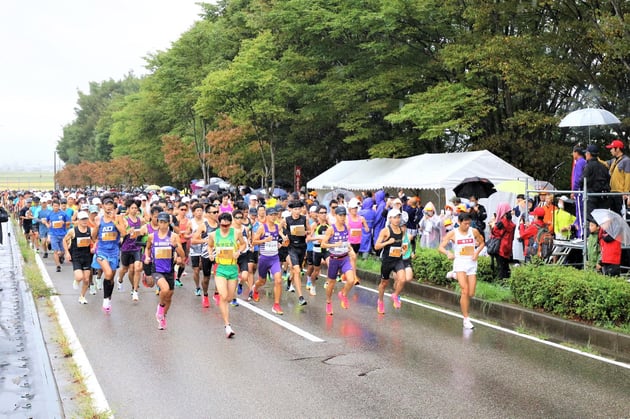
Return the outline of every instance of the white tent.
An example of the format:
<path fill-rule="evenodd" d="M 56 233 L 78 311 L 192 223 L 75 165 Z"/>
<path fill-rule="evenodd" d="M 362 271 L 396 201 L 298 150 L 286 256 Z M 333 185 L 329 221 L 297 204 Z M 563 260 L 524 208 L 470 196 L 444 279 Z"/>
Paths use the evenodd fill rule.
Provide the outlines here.
<path fill-rule="evenodd" d="M 308 188 L 323 191 L 335 188 L 342 188 L 354 191 L 388 189 L 404 189 L 408 190 L 421 189 L 444 189 L 446 195 L 452 195 L 452 189 L 461 182 L 464 178 L 476 176 L 488 179 L 496 185 L 502 181 L 518 179 L 533 182 L 533 178 L 486 150 L 469 152 L 453 153 L 424 154 L 402 159 L 390 159 L 384 158 L 365 160 L 343 161 L 306 183 Z"/>

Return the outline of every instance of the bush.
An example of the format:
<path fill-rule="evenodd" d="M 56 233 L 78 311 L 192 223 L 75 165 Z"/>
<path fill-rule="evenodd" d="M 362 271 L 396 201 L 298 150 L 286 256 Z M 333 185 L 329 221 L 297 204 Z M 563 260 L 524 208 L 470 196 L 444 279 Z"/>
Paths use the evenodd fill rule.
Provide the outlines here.
<path fill-rule="evenodd" d="M 542 309 L 548 312 L 567 318 L 603 323 L 609 322 L 618 325 L 630 322 L 630 284 L 621 278 L 607 277 L 594 272 L 578 270 L 574 268 L 565 266 L 528 264 L 514 268 L 509 282 L 515 300 L 523 306 L 534 309 Z"/>
<path fill-rule="evenodd" d="M 416 257 L 412 262 L 415 277 L 422 281 L 427 281 L 439 285 L 450 285 L 452 280 L 445 278 L 446 273 L 452 270 L 453 262 L 436 249 L 422 248 L 417 248 Z M 491 262 L 489 257 L 480 257 L 478 261 L 477 276 L 478 281 L 482 281 L 491 283 L 496 282 L 496 278 L 491 268 Z"/>

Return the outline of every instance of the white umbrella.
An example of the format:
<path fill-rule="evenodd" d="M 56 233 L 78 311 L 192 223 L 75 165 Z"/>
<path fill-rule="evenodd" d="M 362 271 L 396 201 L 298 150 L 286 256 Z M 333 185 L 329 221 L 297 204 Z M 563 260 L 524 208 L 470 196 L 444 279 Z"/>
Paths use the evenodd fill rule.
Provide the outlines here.
<path fill-rule="evenodd" d="M 587 108 L 571 112 L 564 117 L 559 124 L 559 127 L 579 127 L 588 126 L 589 142 L 590 144 L 590 126 L 620 124 L 620 120 L 613 114 L 605 109 L 593 108 Z"/>
<path fill-rule="evenodd" d="M 625 220 L 618 214 L 606 209 L 594 209 L 591 214 L 600 227 L 607 231 L 610 236 L 619 241 L 624 245 L 630 245 L 630 228 Z"/>

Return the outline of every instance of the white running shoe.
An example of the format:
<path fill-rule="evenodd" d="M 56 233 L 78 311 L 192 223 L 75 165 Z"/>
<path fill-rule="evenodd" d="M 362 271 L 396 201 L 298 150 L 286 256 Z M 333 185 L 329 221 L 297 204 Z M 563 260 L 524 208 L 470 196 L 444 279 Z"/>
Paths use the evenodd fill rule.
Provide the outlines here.
<path fill-rule="evenodd" d="M 474 327 L 474 326 L 470 320 L 469 318 L 465 317 L 463 320 L 463 327 L 466 329 L 473 329 Z"/>
<path fill-rule="evenodd" d="M 105 313 L 110 313 L 111 311 L 111 300 L 108 298 L 104 298 L 103 301 L 102 308 Z"/>
<path fill-rule="evenodd" d="M 312 283 L 309 291 L 311 296 L 316 296 L 317 292 L 316 291 L 316 287 L 314 283 Z"/>
<path fill-rule="evenodd" d="M 446 278 L 449 279 L 454 280 L 458 277 L 456 277 L 456 273 L 453 271 L 449 271 L 448 273 L 447 271 Z"/>
<path fill-rule="evenodd" d="M 291 284 L 288 289 L 289 292 L 295 292 L 295 286 L 294 288 L 293 284 Z"/>
<path fill-rule="evenodd" d="M 82 304 L 88 304 L 88 303 L 84 296 L 80 296 L 78 300 L 79 303 Z"/>
<path fill-rule="evenodd" d="M 96 281 L 95 279 L 97 289 L 100 290 L 103 288 L 103 278 L 101 277 L 96 277 Z"/>
<path fill-rule="evenodd" d="M 233 337 L 235 334 L 233 330 L 230 325 L 226 325 L 225 328 L 225 332 L 226 336 L 228 339 Z"/>
<path fill-rule="evenodd" d="M 123 292 L 124 290 L 124 282 L 120 282 L 120 280 L 117 284 L 117 289 L 119 292 Z"/>
<path fill-rule="evenodd" d="M 77 281 L 75 280 L 73 280 L 73 288 L 74 290 L 78 290 L 79 289 L 79 285 Z"/>
<path fill-rule="evenodd" d="M 89 293 L 92 295 L 96 295 L 97 291 L 96 289 L 96 285 L 92 284 L 93 285 L 90 285 L 89 289 Z"/>
<path fill-rule="evenodd" d="M 132 301 L 138 301 L 139 299 L 138 292 L 136 291 L 132 291 Z"/>

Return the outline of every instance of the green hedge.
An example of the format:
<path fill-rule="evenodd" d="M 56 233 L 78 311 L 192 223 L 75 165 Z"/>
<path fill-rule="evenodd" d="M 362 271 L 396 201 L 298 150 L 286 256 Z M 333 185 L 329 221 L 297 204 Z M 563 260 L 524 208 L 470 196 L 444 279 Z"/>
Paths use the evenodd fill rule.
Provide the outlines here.
<path fill-rule="evenodd" d="M 612 323 L 619 326 L 630 323 L 630 284 L 621 278 L 607 277 L 594 272 L 579 270 L 571 267 L 545 264 L 537 260 L 532 263 L 513 267 L 511 277 L 507 282 L 517 303 L 524 307 L 541 310 L 566 318 L 598 323 Z M 444 286 L 451 286 L 454 282 L 444 276 L 452 267 L 452 262 L 434 249 L 419 248 L 413 261 L 414 276 L 420 281 L 425 281 Z M 486 282 L 496 282 L 496 277 L 492 270 L 489 257 L 479 257 L 477 279 Z"/>
<path fill-rule="evenodd" d="M 514 268 L 509 282 L 515 299 L 522 306 L 534 309 L 540 309 L 567 318 L 603 323 L 611 322 L 617 325 L 630 323 L 630 284 L 622 278 L 604 276 L 595 272 L 579 270 L 566 266 L 529 264 Z"/>

